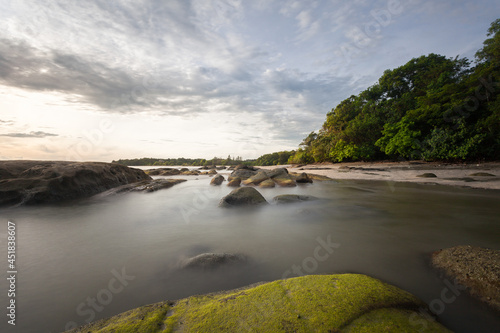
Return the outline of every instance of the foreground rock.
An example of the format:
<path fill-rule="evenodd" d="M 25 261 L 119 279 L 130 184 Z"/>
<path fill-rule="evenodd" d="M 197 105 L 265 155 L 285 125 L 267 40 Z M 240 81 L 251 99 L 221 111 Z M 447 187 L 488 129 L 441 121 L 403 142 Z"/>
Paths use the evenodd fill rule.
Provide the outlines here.
<path fill-rule="evenodd" d="M 116 187 L 145 180 L 152 179 L 141 170 L 130 168 L 119 164 L 90 162 L 34 161 L 0 161 L 0 205 L 32 204 L 51 203 L 77 199 L 86 198 Z"/>
<path fill-rule="evenodd" d="M 222 175 L 218 175 L 214 177 L 211 180 L 210 184 L 213 185 L 218 186 L 222 184 L 225 180 L 225 179 Z"/>
<path fill-rule="evenodd" d="M 500 312 L 500 250 L 494 250 L 468 246 L 459 246 L 434 252 L 432 255 L 432 262 L 433 266 L 444 271 L 446 275 L 453 279 L 459 284 L 465 286 L 471 295 L 476 297 Z"/>
<path fill-rule="evenodd" d="M 188 259 L 181 263 L 181 268 L 211 269 L 217 268 L 221 266 L 231 265 L 244 263 L 247 259 L 245 255 L 239 254 L 217 253 L 204 253 Z"/>
<path fill-rule="evenodd" d="M 263 196 L 253 187 L 243 187 L 236 189 L 220 200 L 219 207 L 251 206 L 254 206 L 267 204 L 267 202 Z"/>
<path fill-rule="evenodd" d="M 295 180 L 298 183 L 304 184 L 307 183 L 313 183 L 313 180 L 305 173 L 300 174 Z"/>
<path fill-rule="evenodd" d="M 145 306 L 69 331 L 70 333 L 86 332 L 245 332 L 249 331 L 268 332 L 435 332 L 451 332 L 442 325 L 418 313 L 427 306 L 414 296 L 400 289 L 364 275 L 351 274 L 341 275 L 317 275 L 294 278 L 251 286 L 235 290 L 205 295 L 194 296 L 176 301 L 167 301 Z"/>
<path fill-rule="evenodd" d="M 306 201 L 312 201 L 319 200 L 319 198 L 313 196 L 305 195 L 301 195 L 290 194 L 286 195 L 280 195 L 273 198 L 274 201 L 279 204 L 284 204 L 301 202 Z"/>

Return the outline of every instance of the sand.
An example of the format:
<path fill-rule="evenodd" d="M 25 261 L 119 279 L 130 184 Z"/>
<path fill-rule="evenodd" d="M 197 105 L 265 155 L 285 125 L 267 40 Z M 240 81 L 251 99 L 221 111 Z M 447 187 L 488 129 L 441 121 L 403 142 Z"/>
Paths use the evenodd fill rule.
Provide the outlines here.
<path fill-rule="evenodd" d="M 306 173 L 321 175 L 329 177 L 333 179 L 352 180 L 371 180 L 401 182 L 408 182 L 426 184 L 436 184 L 457 186 L 473 188 L 500 190 L 500 162 L 496 162 L 461 164 L 455 164 L 431 162 L 411 161 L 412 162 L 405 161 L 403 162 L 364 162 L 342 163 L 325 163 L 305 165 L 288 165 L 279 167 L 286 167 L 289 172 Z M 433 174 L 437 177 L 418 177 L 424 174 Z M 277 166 L 261 167 L 268 170 Z"/>

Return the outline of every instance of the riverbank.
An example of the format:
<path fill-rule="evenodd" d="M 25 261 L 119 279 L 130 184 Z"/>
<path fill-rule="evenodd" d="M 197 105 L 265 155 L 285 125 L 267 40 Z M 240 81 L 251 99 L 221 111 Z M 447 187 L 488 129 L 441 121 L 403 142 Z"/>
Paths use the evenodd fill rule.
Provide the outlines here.
<path fill-rule="evenodd" d="M 500 162 L 494 162 L 467 164 L 457 164 L 433 162 L 409 161 L 403 162 L 363 162 L 341 163 L 326 163 L 303 165 L 290 165 L 284 166 L 291 172 L 300 173 L 305 172 L 311 174 L 326 176 L 333 179 L 346 180 L 372 180 L 394 182 L 407 182 L 436 185 L 436 184 L 457 186 L 473 188 L 500 190 Z M 260 168 L 269 169 L 275 168 L 275 166 L 262 167 Z"/>

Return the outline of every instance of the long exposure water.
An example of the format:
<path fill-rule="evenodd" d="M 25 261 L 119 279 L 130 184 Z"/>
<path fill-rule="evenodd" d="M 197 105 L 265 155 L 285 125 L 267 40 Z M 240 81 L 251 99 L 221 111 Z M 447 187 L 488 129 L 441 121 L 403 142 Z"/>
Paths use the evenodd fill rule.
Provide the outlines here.
<path fill-rule="evenodd" d="M 258 282 L 296 276 L 301 273 L 289 271 L 295 265 L 305 274 L 361 273 L 372 276 L 411 292 L 428 303 L 441 297 L 441 292 L 446 286 L 444 277 L 429 266 L 429 254 L 436 250 L 457 245 L 471 245 L 500 249 L 500 192 L 494 191 L 388 182 L 331 181 L 293 188 L 258 189 L 269 202 L 278 194 L 305 194 L 317 196 L 325 200 L 288 205 L 271 205 L 254 209 L 221 209 L 217 202 L 232 189 L 224 185 L 218 187 L 210 186 L 208 176 L 189 176 L 187 182 L 153 193 L 133 193 L 97 198 L 55 206 L 20 207 L 0 210 L 0 217 L 5 228 L 0 233 L 2 248 L 6 247 L 7 219 L 17 223 L 17 319 L 16 332 L 59 332 L 90 320 L 105 318 L 136 307 L 165 300 L 174 300 L 196 294 L 236 288 Z M 437 319 L 455 332 L 499 332 L 500 316 L 463 292 L 453 303 L 447 305 Z M 242 253 L 250 259 L 245 265 L 211 270 L 180 270 L 180 260 L 207 252 Z M 325 261 L 312 260 L 316 247 L 324 241 L 337 244 Z M 3 293 L 7 288 L 6 279 L 2 279 L 0 287 Z M 2 320 L 1 332 L 7 331 L 7 320 Z"/>

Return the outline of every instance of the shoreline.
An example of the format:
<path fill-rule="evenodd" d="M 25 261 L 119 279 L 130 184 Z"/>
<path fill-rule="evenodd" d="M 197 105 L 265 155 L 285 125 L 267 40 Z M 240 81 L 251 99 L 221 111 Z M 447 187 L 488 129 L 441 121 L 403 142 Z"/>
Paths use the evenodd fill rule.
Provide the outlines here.
<path fill-rule="evenodd" d="M 445 185 L 465 187 L 479 189 L 487 189 L 500 190 L 500 162 L 493 162 L 462 164 L 414 161 L 394 162 L 380 161 L 382 162 L 353 162 L 309 164 L 305 165 L 259 166 L 259 168 L 266 169 L 271 169 L 279 167 L 283 167 L 287 168 L 289 172 L 302 173 L 302 172 L 329 177 L 333 180 L 367 180 L 401 182 L 406 182 L 433 185 Z M 437 177 L 417 177 L 427 173 L 432 173 Z"/>

